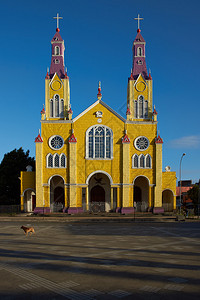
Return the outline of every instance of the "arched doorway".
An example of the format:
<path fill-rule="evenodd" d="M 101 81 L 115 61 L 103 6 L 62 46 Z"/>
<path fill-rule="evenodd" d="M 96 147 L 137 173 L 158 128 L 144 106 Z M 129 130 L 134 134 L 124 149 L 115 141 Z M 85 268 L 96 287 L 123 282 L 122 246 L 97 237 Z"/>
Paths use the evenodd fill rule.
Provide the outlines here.
<path fill-rule="evenodd" d="M 34 210 L 36 206 L 36 198 L 35 191 L 31 189 L 29 189 L 24 192 L 24 212 L 30 212 L 34 211 Z"/>
<path fill-rule="evenodd" d="M 93 212 L 105 212 L 103 211 L 109 212 L 111 209 L 111 192 L 110 181 L 108 177 L 105 173 L 101 173 L 99 172 L 94 174 L 90 177 L 88 186 L 89 202 L 89 210 Z"/>
<path fill-rule="evenodd" d="M 62 212 L 65 205 L 64 186 L 64 181 L 62 177 L 57 175 L 55 176 L 53 176 L 50 181 L 50 208 L 51 212 Z"/>
<path fill-rule="evenodd" d="M 144 212 L 148 211 L 149 201 L 149 182 L 147 178 L 143 176 L 139 176 L 135 179 L 134 184 L 134 201 L 136 209 L 136 211 L 140 212 Z"/>
<path fill-rule="evenodd" d="M 173 203 L 174 199 L 173 192 L 171 190 L 167 189 L 163 191 L 162 194 L 162 205 L 164 209 L 165 212 L 172 212 L 173 210 Z"/>

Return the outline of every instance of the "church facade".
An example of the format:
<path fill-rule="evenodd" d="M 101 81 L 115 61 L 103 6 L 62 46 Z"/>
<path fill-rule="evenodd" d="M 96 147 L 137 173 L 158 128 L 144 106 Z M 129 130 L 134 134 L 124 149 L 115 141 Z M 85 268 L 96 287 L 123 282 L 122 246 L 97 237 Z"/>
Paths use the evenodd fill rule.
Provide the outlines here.
<path fill-rule="evenodd" d="M 70 214 L 81 213 L 86 211 L 99 212 L 99 211 L 129 213 L 136 211 L 151 211 L 156 214 L 166 211 L 173 211 L 176 207 L 176 172 L 171 172 L 169 166 L 162 172 L 162 151 L 163 141 L 157 130 L 157 114 L 152 102 L 152 76 L 148 74 L 146 65 L 145 42 L 139 28 L 133 44 L 133 64 L 131 74 L 128 79 L 127 96 L 127 107 L 126 118 L 124 118 L 102 101 L 101 87 L 99 82 L 97 101 L 80 114 L 74 118 L 70 102 L 70 90 L 69 79 L 64 64 L 64 53 L 65 49 L 64 42 L 60 34 L 59 27 L 51 41 L 52 52 L 50 69 L 47 73 L 45 79 L 45 106 L 41 112 L 41 131 L 35 139 L 36 149 L 36 171 L 32 172 L 28 167 L 27 172 L 21 172 L 21 211 L 47 212 L 56 212 L 61 211 Z"/>

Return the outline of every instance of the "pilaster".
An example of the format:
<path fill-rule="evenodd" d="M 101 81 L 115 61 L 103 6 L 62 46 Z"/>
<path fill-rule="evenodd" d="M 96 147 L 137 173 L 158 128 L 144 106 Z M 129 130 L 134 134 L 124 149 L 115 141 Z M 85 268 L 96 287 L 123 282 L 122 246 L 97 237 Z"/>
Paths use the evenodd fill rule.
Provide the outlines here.
<path fill-rule="evenodd" d="M 155 143 L 156 147 L 156 169 L 155 184 L 154 207 L 153 212 L 155 213 L 159 213 L 164 212 L 164 209 L 162 209 L 162 146 L 163 142 L 160 136 L 159 135 L 156 139 Z"/>
<path fill-rule="evenodd" d="M 37 211 L 37 207 L 43 207 L 43 175 L 42 177 L 43 167 L 42 159 L 43 151 L 43 141 L 40 135 L 40 133 L 35 140 L 36 148 L 36 197 L 37 197 L 36 201 L 37 205 L 36 209 Z"/>
<path fill-rule="evenodd" d="M 127 134 L 126 133 L 122 140 L 122 154 L 123 158 L 122 167 L 122 208 L 121 212 L 124 213 L 130 213 L 134 211 L 133 207 L 134 206 L 130 207 L 129 197 L 130 187 L 130 152 L 130 141 Z"/>

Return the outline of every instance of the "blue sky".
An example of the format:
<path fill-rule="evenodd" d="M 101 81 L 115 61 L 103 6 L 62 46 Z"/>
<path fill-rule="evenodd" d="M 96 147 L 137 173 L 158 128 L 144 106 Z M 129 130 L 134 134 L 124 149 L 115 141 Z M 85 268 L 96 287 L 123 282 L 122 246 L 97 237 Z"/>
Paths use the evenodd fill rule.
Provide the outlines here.
<path fill-rule="evenodd" d="M 151 70 L 153 81 L 153 97 L 158 113 L 158 128 L 164 141 L 163 148 L 163 168 L 168 165 L 179 175 L 179 164 L 182 153 L 186 153 L 182 163 L 182 179 L 191 179 L 196 182 L 200 177 L 200 161 L 199 156 L 200 146 L 199 113 L 200 109 L 199 80 L 200 61 L 199 57 L 200 43 L 199 39 L 200 21 L 199 15 L 200 9 L 200 1 L 194 0 L 185 2 L 177 0 L 172 1 L 148 0 L 139 1 L 129 0 L 105 0 L 99 1 L 93 0 L 80 0 L 40 1 L 1 1 L 0 25 L 1 33 L 0 61 L 1 67 L 0 79 L 1 95 L 1 134 L 0 161 L 4 154 L 16 148 L 22 147 L 26 150 L 30 149 L 30 155 L 35 156 L 35 146 L 34 141 L 40 127 L 40 113 L 44 100 L 44 81 L 47 67 L 50 67 L 51 51 L 51 46 L 50 42 L 56 30 L 56 22 L 53 18 L 58 12 L 64 18 L 60 22 L 61 35 L 65 42 L 65 61 L 70 79 L 71 99 L 72 110 L 75 116 L 90 105 L 96 100 L 98 81 L 102 81 L 102 100 L 123 116 L 125 116 L 127 82 L 132 64 L 132 44 L 137 32 L 137 23 L 134 19 L 138 13 L 145 19 L 141 22 L 141 32 L 146 42 L 146 54 L 147 68 Z"/>

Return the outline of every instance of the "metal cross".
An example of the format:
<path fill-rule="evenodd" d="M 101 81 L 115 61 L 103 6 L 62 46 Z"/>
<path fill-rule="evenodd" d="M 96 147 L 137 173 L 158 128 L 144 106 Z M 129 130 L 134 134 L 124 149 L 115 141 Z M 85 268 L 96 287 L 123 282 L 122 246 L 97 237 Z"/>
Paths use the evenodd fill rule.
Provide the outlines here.
<path fill-rule="evenodd" d="M 57 28 L 59 28 L 59 19 L 63 19 L 63 17 L 59 17 L 59 13 L 57 13 L 57 16 L 52 18 L 57 19 Z"/>
<path fill-rule="evenodd" d="M 138 14 L 138 17 L 133 19 L 138 20 L 138 29 L 140 29 L 140 20 L 142 20 L 144 19 L 139 17 L 141 16 Z"/>

